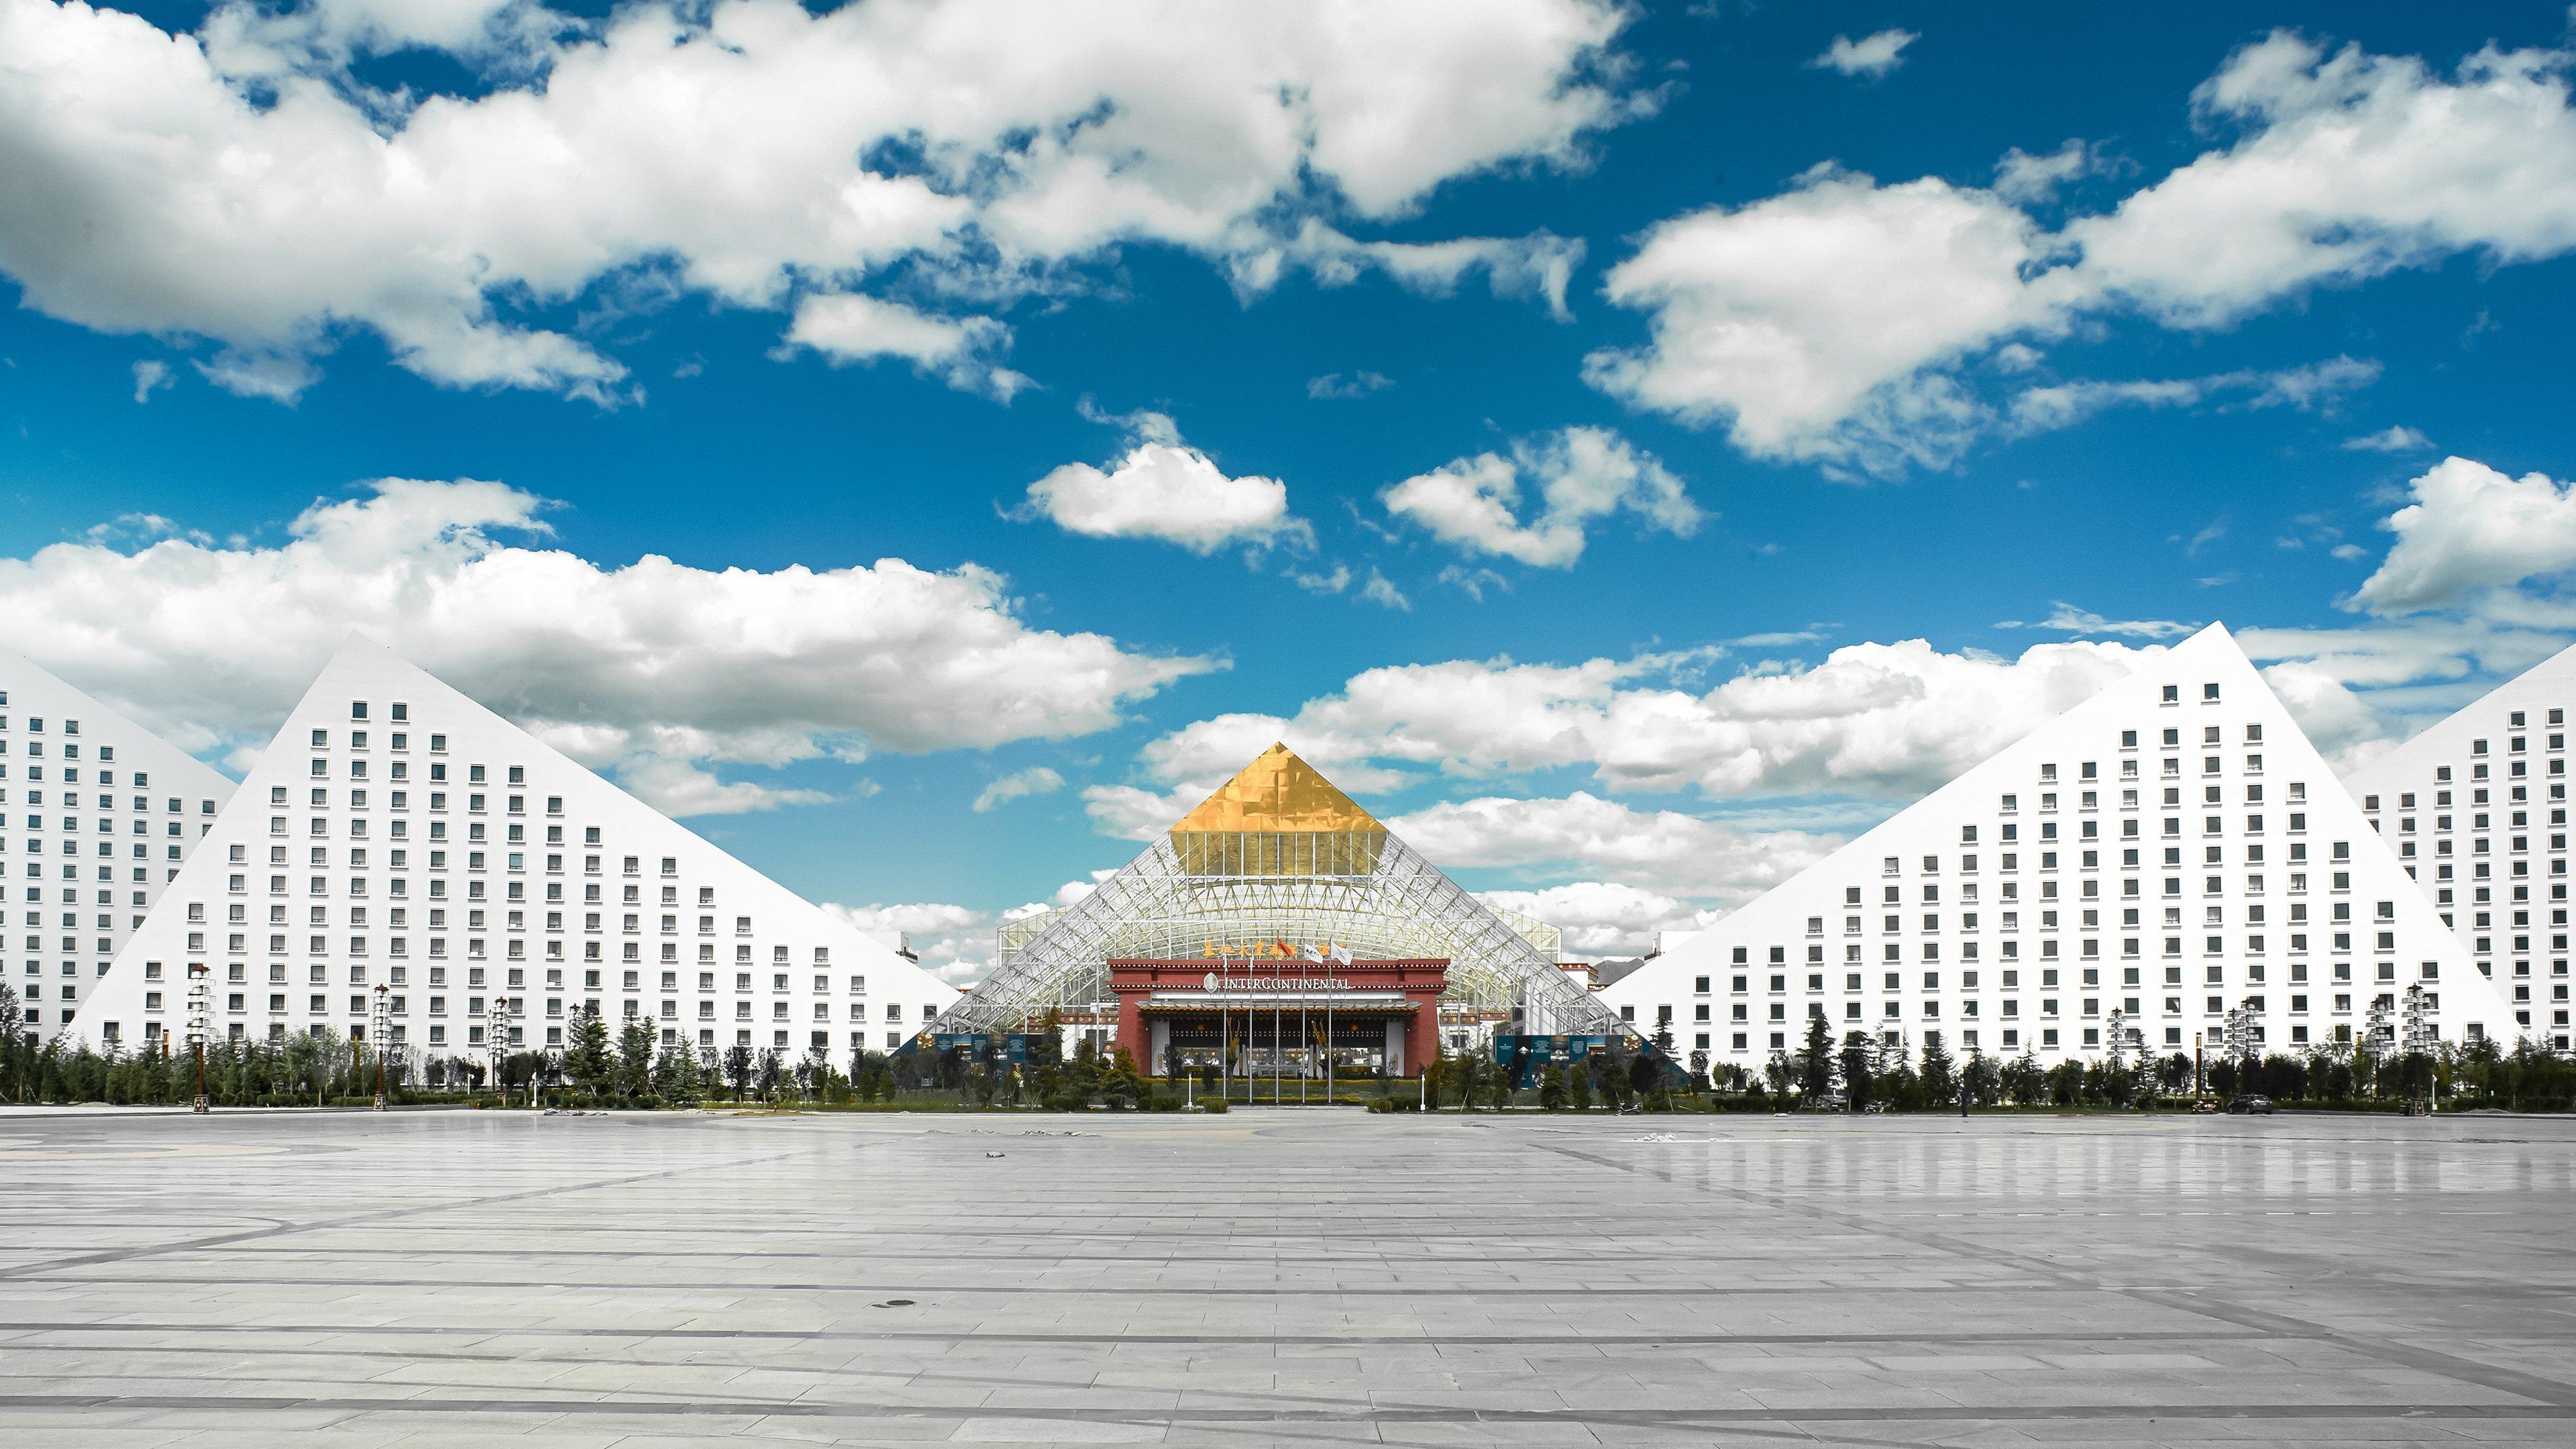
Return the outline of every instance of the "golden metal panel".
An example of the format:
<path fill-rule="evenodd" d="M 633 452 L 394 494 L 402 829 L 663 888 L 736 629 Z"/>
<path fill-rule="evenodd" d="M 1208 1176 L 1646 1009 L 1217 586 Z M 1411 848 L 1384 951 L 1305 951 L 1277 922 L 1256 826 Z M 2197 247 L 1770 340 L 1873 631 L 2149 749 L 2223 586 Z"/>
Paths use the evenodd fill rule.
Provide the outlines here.
<path fill-rule="evenodd" d="M 1172 835 L 1230 832 L 1313 834 L 1368 831 L 1383 832 L 1384 826 L 1280 742 L 1276 743 L 1176 824 Z"/>

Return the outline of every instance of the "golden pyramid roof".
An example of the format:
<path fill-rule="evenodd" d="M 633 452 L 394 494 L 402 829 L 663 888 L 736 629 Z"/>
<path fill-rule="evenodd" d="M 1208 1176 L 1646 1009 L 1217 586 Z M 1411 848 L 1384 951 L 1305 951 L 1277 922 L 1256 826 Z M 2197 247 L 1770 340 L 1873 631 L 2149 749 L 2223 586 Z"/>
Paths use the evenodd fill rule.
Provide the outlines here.
<path fill-rule="evenodd" d="M 1172 827 L 1172 834 L 1244 832 L 1322 833 L 1384 830 L 1384 826 L 1282 743 L 1275 743 Z"/>

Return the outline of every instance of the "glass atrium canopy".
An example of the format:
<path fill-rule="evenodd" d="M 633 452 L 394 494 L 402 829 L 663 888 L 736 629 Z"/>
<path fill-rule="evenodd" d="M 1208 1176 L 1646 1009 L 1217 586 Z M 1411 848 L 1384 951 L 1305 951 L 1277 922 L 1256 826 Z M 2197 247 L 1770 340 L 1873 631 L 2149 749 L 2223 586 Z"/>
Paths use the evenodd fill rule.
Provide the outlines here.
<path fill-rule="evenodd" d="M 1443 1010 L 1500 1020 L 1519 1006 L 1529 1032 L 1620 1032 L 1616 1017 L 1556 963 L 1561 935 L 1543 923 L 1495 911 L 1456 885 L 1282 743 L 1273 745 L 1085 899 L 1067 908 L 1003 925 L 993 973 L 938 1021 L 935 1031 L 1018 1030 L 1049 1012 L 1114 1011 L 1105 964 L 1109 959 L 1291 957 L 1314 951 L 1366 959 L 1444 959 L 1451 962 Z"/>

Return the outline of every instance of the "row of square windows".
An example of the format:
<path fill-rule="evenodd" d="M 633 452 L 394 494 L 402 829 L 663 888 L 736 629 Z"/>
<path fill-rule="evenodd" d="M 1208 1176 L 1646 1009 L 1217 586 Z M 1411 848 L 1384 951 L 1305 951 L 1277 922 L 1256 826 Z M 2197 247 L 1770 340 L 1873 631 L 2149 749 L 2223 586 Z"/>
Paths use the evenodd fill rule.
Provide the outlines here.
<path fill-rule="evenodd" d="M 433 1023 L 428 1026 L 425 1046 L 433 1051 L 451 1046 L 445 1024 Z M 476 1052 L 487 1048 L 486 1031 L 482 1025 L 469 1026 L 464 1049 Z M 712 1056 L 718 1046 L 713 1028 L 700 1028 L 695 1045 L 703 1055 Z M 361 1018 L 350 1021 L 346 1037 L 357 1042 L 369 1039 L 369 1022 Z M 102 1041 L 113 1046 L 122 1040 L 122 1023 L 110 1021 L 102 1023 Z M 406 1024 L 396 1022 L 389 1027 L 388 1039 L 398 1048 L 410 1045 Z M 562 1026 L 545 1027 L 545 1047 L 558 1051 L 565 1045 Z M 266 1041 L 280 1044 L 290 1035 L 285 1022 L 267 1023 Z M 893 1051 L 901 1048 L 909 1033 L 891 1030 L 883 1034 L 884 1050 Z M 789 1030 L 774 1030 L 770 1049 L 782 1052 L 792 1051 Z M 508 1032 L 508 1045 L 515 1049 L 528 1045 L 527 1028 L 513 1025 Z M 234 1021 L 227 1024 L 227 1039 L 237 1044 L 247 1039 L 246 1023 Z M 829 1032 L 817 1030 L 810 1034 L 809 1050 L 829 1051 Z M 661 1028 L 660 1045 L 668 1048 L 682 1044 L 678 1028 Z M 166 1031 L 159 1021 L 144 1024 L 144 1040 L 157 1043 Z M 854 1053 L 866 1049 L 868 1032 L 849 1032 L 849 1049 Z M 737 1029 L 733 1045 L 749 1048 L 755 1046 L 751 1029 Z M 313 1022 L 302 1033 L 318 1037 L 331 1028 L 325 1023 Z"/>
<path fill-rule="evenodd" d="M 493 998 L 489 1015 L 526 1016 L 525 998 Z M 247 993 L 228 992 L 222 1009 L 227 1016 L 247 1014 Z M 386 994 L 386 1014 L 398 1017 L 409 1016 L 409 996 Z M 331 1015 L 328 994 L 309 995 L 304 1016 Z M 268 1015 L 292 1015 L 285 993 L 270 993 L 265 1000 Z M 368 1015 L 373 1012 L 369 995 L 352 995 L 347 998 L 349 1015 Z M 143 1010 L 156 1015 L 165 1012 L 165 992 L 146 991 Z M 432 996 L 426 998 L 426 1015 L 439 1018 L 448 1015 L 448 997 Z M 659 1001 L 659 1020 L 680 1020 L 680 1002 L 674 998 Z M 904 1013 L 901 1003 L 886 1003 L 881 1018 L 888 1025 L 901 1023 Z M 563 998 L 546 998 L 546 1018 L 563 1019 L 567 1014 Z M 466 1017 L 486 1017 L 486 997 L 467 997 Z M 867 1003 L 849 1002 L 847 1019 L 854 1024 L 868 1021 Z M 716 1002 L 698 1001 L 695 1019 L 709 1021 L 717 1019 Z M 833 1020 L 829 1002 L 812 1003 L 811 1019 L 819 1023 Z M 624 1002 L 624 1020 L 643 1020 L 642 1003 L 630 999 Z M 735 1001 L 734 1020 L 753 1020 L 752 1001 Z M 772 1001 L 772 1020 L 790 1020 L 790 1002 Z M 926 1023 L 936 1018 L 936 1006 L 924 1005 L 920 1019 Z M 595 1000 L 587 1004 L 594 1010 L 599 1006 Z"/>
<path fill-rule="evenodd" d="M 2125 1018 L 2143 1018 L 2151 1015 L 2188 1016 L 2183 997 L 2163 997 L 2161 1014 L 2143 1010 L 2145 1003 L 2156 998 L 2118 997 L 2115 1013 Z M 2214 995 L 2205 997 L 2201 1016 L 2224 1017 L 2231 1011 L 2226 997 Z M 2111 998 L 2080 997 L 2080 1017 L 2089 1019 L 2107 1016 L 2102 1002 Z M 1920 1003 L 1915 1019 L 1927 1022 L 1943 1020 L 1943 1002 L 1927 1000 Z M 2331 1015 L 2352 1015 L 2356 998 L 2349 992 L 2331 995 Z M 2287 1014 L 2300 1017 L 2310 1013 L 2310 995 L 2296 992 L 2287 997 Z M 2255 1015 L 2265 1014 L 2267 998 L 2261 994 L 2242 997 L 2237 1005 Z M 1845 1001 L 1843 1020 L 1856 1023 L 1865 1020 L 1863 1001 Z M 1889 1021 L 1903 1019 L 1903 1002 L 1884 999 L 1880 1018 Z M 2042 998 L 2038 1017 L 2054 1020 L 2060 1016 L 2060 998 Z M 2001 1018 L 2008 1020 L 2020 1017 L 2020 1000 L 2008 997 L 2001 1002 Z M 2381 993 L 2373 999 L 2370 1010 L 2396 1010 L 2395 993 Z M 1784 1002 L 1774 1002 L 1769 1005 L 1768 1020 L 1777 1024 L 1790 1020 Z M 1805 1017 L 1814 1020 L 1831 1020 L 1824 1002 L 1809 1002 Z M 1731 1024 L 1742 1025 L 1749 1023 L 1749 1006 L 1739 1002 L 1731 1007 Z M 1981 1015 L 1979 1001 L 1960 1002 L 1959 1018 L 1972 1021 Z M 1697 1006 L 1693 1025 L 1708 1025 L 1714 1022 L 1710 1006 Z M 1657 1028 L 1670 1028 L 1674 1023 L 1671 1007 L 1658 1007 Z M 2420 998 L 2426 1011 L 2438 1011 L 2438 993 L 2423 993 Z M 1633 1008 L 1622 1008 L 1622 1020 L 1634 1024 Z M 2562 986 L 2558 1000 L 2568 999 Z"/>
<path fill-rule="evenodd" d="M 379 983 L 398 989 L 411 985 L 410 970 L 406 964 L 392 964 Z M 368 987 L 371 967 L 361 962 L 345 965 L 345 982 L 352 987 Z M 143 980 L 153 984 L 172 978 L 160 960 L 143 962 Z M 791 994 L 792 972 L 778 971 L 771 973 L 767 990 L 776 994 Z M 738 970 L 733 976 L 732 991 L 737 994 L 755 993 L 755 973 Z M 435 964 L 426 967 L 426 984 L 434 988 L 449 985 L 448 966 Z M 831 975 L 818 969 L 810 978 L 812 995 L 832 995 Z M 526 968 L 512 965 L 504 973 L 503 984 L 514 990 L 527 986 Z M 696 974 L 696 993 L 715 994 L 719 974 L 702 970 Z M 309 966 L 308 983 L 317 986 L 329 984 L 330 965 L 316 961 Z M 642 971 L 630 969 L 621 972 L 621 988 L 628 993 L 642 992 Z M 487 967 L 468 966 L 464 985 L 479 990 L 487 985 Z M 679 991 L 680 972 L 667 969 L 658 972 L 660 992 Z M 591 992 L 603 990 L 603 970 L 585 969 L 581 989 Z M 225 967 L 227 984 L 247 983 L 247 965 L 233 961 Z M 544 983 L 548 990 L 564 990 L 565 970 L 556 967 L 545 970 Z M 867 976 L 862 973 L 847 976 L 849 994 L 862 997 L 868 993 Z M 270 985 L 284 985 L 288 978 L 285 963 L 271 963 L 266 976 Z M 199 962 L 189 964 L 205 967 L 211 981 L 212 967 Z M 31 975 L 40 963 L 28 961 Z M 67 976 L 73 963 L 65 962 Z"/>
<path fill-rule="evenodd" d="M 2049 1054 L 2063 1050 L 2058 1027 L 2043 1028 L 2029 1048 Z M 2021 1030 L 2008 1028 L 2001 1031 L 2000 1051 L 2009 1055 L 2026 1050 Z M 2162 1047 L 2179 1051 L 2189 1046 L 2183 1026 L 2164 1027 Z M 2102 1027 L 2088 1027 L 2081 1030 L 2081 1048 L 2090 1052 L 2102 1049 Z M 2311 1044 L 2309 1023 L 2290 1023 L 2288 1040 L 2293 1047 Z M 1982 1051 L 1979 1029 L 1965 1029 L 1960 1034 L 1960 1049 L 1971 1052 Z M 1729 1051 L 1737 1055 L 1751 1051 L 1748 1031 L 1731 1033 Z M 1768 1052 L 1779 1053 L 1791 1049 L 1788 1033 L 1772 1032 L 1768 1034 Z M 2341 1045 L 2354 1041 L 2351 1023 L 2336 1023 L 2329 1039 Z M 2144 1029 L 2128 1029 L 2127 1050 L 2141 1050 L 2145 1045 Z M 2266 1028 L 2259 1022 L 2247 1026 L 2252 1040 L 2259 1044 L 2268 1040 Z M 1891 1047 L 1901 1046 L 1903 1033 L 1890 1029 L 1882 1034 L 1884 1044 Z M 2468 1040 L 2484 1040 L 2483 1024 L 2471 1023 L 2466 1030 Z M 1710 1052 L 1712 1033 L 1697 1033 L 1696 1050 Z M 2383 1028 L 2382 1042 L 2393 1040 L 2393 1029 Z M 2563 1035 L 2556 1040 L 2562 1050 L 2569 1040 Z M 2440 1035 L 2439 1025 L 2429 1025 L 2436 1036 Z M 2558 1025 L 2565 1027 L 2564 1012 Z"/>

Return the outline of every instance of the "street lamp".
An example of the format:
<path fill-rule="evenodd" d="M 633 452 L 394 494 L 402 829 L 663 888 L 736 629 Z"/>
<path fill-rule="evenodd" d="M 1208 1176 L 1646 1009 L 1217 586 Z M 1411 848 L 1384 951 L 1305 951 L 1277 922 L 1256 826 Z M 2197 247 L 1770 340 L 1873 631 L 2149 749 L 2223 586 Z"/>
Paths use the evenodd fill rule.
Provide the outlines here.
<path fill-rule="evenodd" d="M 380 982 L 375 988 L 370 1032 L 375 1056 L 376 1080 L 372 1110 L 381 1111 L 387 1110 L 385 1059 L 391 1037 L 391 1014 L 389 1002 L 389 986 Z"/>
<path fill-rule="evenodd" d="M 202 962 L 190 962 L 187 968 L 189 979 L 188 1004 L 188 1039 L 195 1058 L 196 1086 L 192 1108 L 195 1113 L 207 1113 L 210 1105 L 205 1085 L 205 1054 L 211 1027 L 211 991 L 209 966 Z"/>
<path fill-rule="evenodd" d="M 506 1064 L 509 1052 L 509 1033 L 514 1014 L 510 997 L 494 997 L 489 1018 L 489 1045 L 493 1080 L 501 1105 L 507 1107 Z"/>
<path fill-rule="evenodd" d="M 2420 984 L 2410 984 L 2403 996 L 2403 1010 L 2405 1059 L 2410 1060 L 2420 1054 L 2428 1059 L 2428 1079 L 2431 1035 L 2426 1013 L 2425 994 Z"/>

